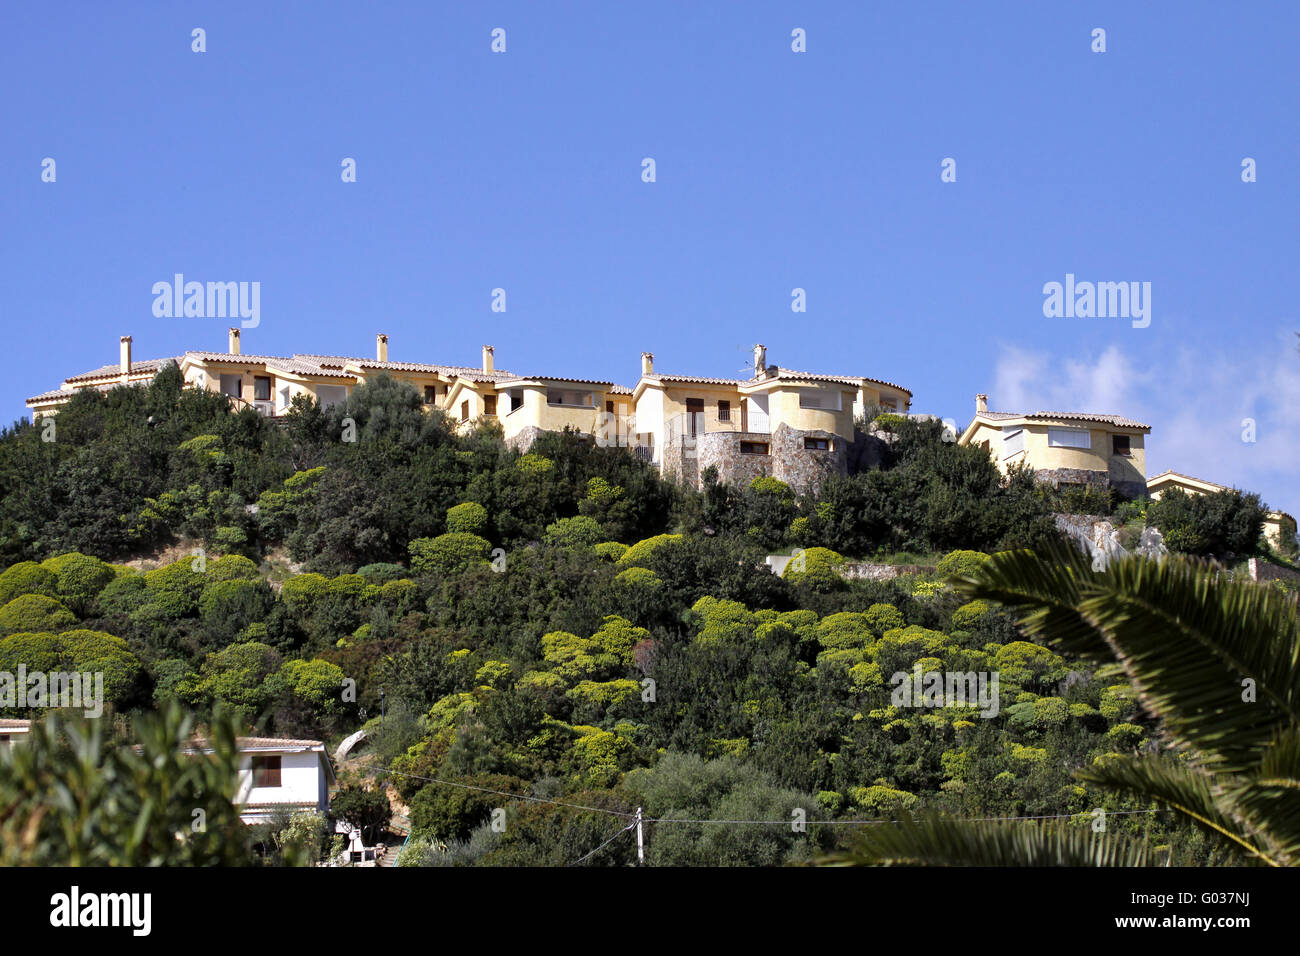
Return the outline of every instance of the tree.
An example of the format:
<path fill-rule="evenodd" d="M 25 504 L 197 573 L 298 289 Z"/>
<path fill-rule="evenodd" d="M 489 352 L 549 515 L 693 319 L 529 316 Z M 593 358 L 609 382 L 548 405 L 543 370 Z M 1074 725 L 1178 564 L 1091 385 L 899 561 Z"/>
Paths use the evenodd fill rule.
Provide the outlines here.
<path fill-rule="evenodd" d="M 334 819 L 341 820 L 361 830 L 363 842 L 372 845 L 389 824 L 392 812 L 388 797 L 381 791 L 349 786 L 341 789 L 331 799 L 330 814 Z"/>
<path fill-rule="evenodd" d="M 240 758 L 233 724 L 221 716 L 212 723 L 207 739 L 213 753 L 193 752 L 194 719 L 173 705 L 161 714 L 142 715 L 134 720 L 132 741 L 113 741 L 106 738 L 105 722 L 91 719 L 65 720 L 53 714 L 35 725 L 22 745 L 0 750 L 0 864 L 11 866 L 191 866 L 238 865 L 253 862 L 248 837 L 232 799 L 237 791 Z"/>

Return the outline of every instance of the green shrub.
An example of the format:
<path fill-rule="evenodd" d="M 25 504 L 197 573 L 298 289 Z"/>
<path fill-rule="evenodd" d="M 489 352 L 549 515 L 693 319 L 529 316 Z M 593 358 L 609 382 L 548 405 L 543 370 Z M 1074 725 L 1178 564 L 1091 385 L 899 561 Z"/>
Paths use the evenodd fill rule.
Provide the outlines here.
<path fill-rule="evenodd" d="M 0 636 L 22 632 L 59 632 L 76 623 L 76 617 L 59 601 L 41 594 L 24 594 L 0 607 Z"/>
<path fill-rule="evenodd" d="M 939 562 L 937 566 L 937 573 L 944 578 L 970 576 L 989 560 L 989 555 L 977 551 L 965 550 L 956 550 L 946 555 Z"/>
<path fill-rule="evenodd" d="M 25 561 L 13 565 L 0 574 L 0 606 L 8 603 L 18 596 L 25 594 L 40 594 L 50 597 L 57 597 L 57 578 L 55 574 L 34 561 Z"/>
<path fill-rule="evenodd" d="M 683 534 L 661 534 L 639 541 L 630 547 L 618 560 L 618 564 L 624 566 L 647 566 L 653 557 L 662 550 L 679 546 L 683 543 Z"/>
<path fill-rule="evenodd" d="M 482 535 L 488 526 L 488 511 L 483 505 L 476 502 L 464 502 L 446 510 L 446 528 L 448 533 L 459 533 L 475 535 Z"/>
<path fill-rule="evenodd" d="M 449 576 L 459 573 L 476 564 L 487 564 L 491 546 L 490 542 L 474 534 L 460 533 L 449 533 L 433 538 L 417 538 L 408 544 L 411 568 L 415 574 Z"/>
<path fill-rule="evenodd" d="M 845 587 L 845 582 L 836 569 L 847 561 L 843 556 L 827 548 L 814 547 L 800 550 L 786 566 L 782 577 L 791 583 L 803 585 L 817 592 L 827 592 Z"/>
<path fill-rule="evenodd" d="M 593 518 L 580 515 L 575 517 L 562 518 L 546 527 L 545 541 L 550 544 L 568 548 L 588 547 L 597 545 L 604 533 L 599 523 Z"/>
<path fill-rule="evenodd" d="M 619 542 L 611 541 L 606 541 L 594 545 L 594 552 L 603 559 L 614 562 L 618 562 L 629 549 L 628 545 Z"/>
<path fill-rule="evenodd" d="M 99 559 L 76 552 L 70 552 L 45 560 L 40 566 L 55 575 L 58 596 L 74 608 L 86 610 L 95 598 L 116 577 L 112 566 Z"/>
<path fill-rule="evenodd" d="M 881 636 L 889 630 L 904 627 L 906 623 L 904 616 L 894 605 L 886 603 L 877 603 L 871 605 L 865 613 L 867 623 L 870 628 L 877 636 Z"/>
<path fill-rule="evenodd" d="M 991 607 L 986 600 L 976 599 L 957 608 L 952 615 L 952 627 L 956 630 L 969 631 L 976 627 L 991 611 Z"/>

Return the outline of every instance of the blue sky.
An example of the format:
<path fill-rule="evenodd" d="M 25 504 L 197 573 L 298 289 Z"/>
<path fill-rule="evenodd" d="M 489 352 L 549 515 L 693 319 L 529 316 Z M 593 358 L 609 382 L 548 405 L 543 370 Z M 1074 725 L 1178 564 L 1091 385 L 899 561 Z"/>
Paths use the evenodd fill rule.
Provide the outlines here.
<path fill-rule="evenodd" d="M 1300 514 L 1300 320 L 1295 303 L 1300 86 L 1292 43 L 1300 22 L 1296 4 L 1132 3 L 326 3 L 53 3 L 0 8 L 4 121 L 0 126 L 1 307 L 13 357 L 0 396 L 9 419 L 24 414 L 23 400 L 78 372 L 117 360 L 117 337 L 131 333 L 137 359 L 225 347 L 225 319 L 154 317 L 152 284 L 172 278 L 261 282 L 261 325 L 244 332 L 244 352 L 372 354 L 376 332 L 390 334 L 390 358 L 474 365 L 482 343 L 494 343 L 498 365 L 515 371 L 635 381 L 640 351 L 654 351 L 658 370 L 735 375 L 760 340 L 776 365 L 899 381 L 915 392 L 914 409 L 968 422 L 977 391 L 997 410 L 1069 409 L 1120 413 L 1149 422 L 1148 473 L 1170 468 L 1260 492 L 1270 504 Z M 1152 321 L 1043 317 L 1043 285 L 1070 273 L 1080 280 L 1151 282 Z M 342 158 L 356 158 L 357 183 L 341 182 Z M 1256 159 L 1258 182 L 1242 183 L 1242 158 Z M 940 162 L 956 159 L 957 182 L 940 182 Z M 790 311 L 793 288 L 806 289 L 807 313 Z M 193 28 L 206 29 L 207 53 L 191 52 Z M 491 290 L 505 288 L 507 312 L 491 312 Z M 792 29 L 806 30 L 807 53 L 791 52 Z M 506 53 L 491 52 L 491 30 L 506 30 Z M 642 158 L 655 158 L 657 182 L 642 182 Z M 57 182 L 41 182 L 43 158 L 56 160 Z M 1096 27 L 1106 29 L 1106 53 L 1091 51 Z M 1244 418 L 1255 420 L 1255 442 L 1242 441 Z"/>

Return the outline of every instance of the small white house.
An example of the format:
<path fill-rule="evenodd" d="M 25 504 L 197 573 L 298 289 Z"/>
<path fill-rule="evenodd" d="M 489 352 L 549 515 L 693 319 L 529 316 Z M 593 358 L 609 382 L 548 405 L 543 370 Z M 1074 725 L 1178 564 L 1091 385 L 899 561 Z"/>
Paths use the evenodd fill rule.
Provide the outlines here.
<path fill-rule="evenodd" d="M 241 757 L 238 790 L 234 802 L 241 806 L 241 819 L 246 823 L 263 822 L 280 810 L 313 810 L 323 814 L 328 813 L 330 788 L 335 782 L 335 774 L 322 741 L 279 738 L 241 737 L 237 739 Z"/>
<path fill-rule="evenodd" d="M 0 747 L 8 746 L 23 739 L 31 731 L 31 721 L 14 719 L 0 719 Z"/>

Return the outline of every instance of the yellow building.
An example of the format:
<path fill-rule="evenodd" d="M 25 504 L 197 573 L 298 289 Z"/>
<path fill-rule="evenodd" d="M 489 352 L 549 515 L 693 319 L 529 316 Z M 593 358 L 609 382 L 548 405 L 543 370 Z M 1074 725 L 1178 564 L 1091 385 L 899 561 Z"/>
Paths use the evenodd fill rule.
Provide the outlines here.
<path fill-rule="evenodd" d="M 975 445 L 987 450 L 1003 474 L 1019 464 L 1032 469 L 1037 479 L 1055 486 L 1091 486 L 1103 489 L 1112 488 L 1129 498 L 1139 497 L 1146 492 L 1144 441 L 1150 426 L 1116 415 L 1069 412 L 1008 413 L 989 411 L 985 394 L 976 396 L 976 415 L 957 440 L 960 445 Z"/>
<path fill-rule="evenodd" d="M 855 412 L 876 405 L 903 413 L 911 407 L 911 391 L 892 383 L 856 376 L 835 376 L 784 369 L 768 364 L 765 346 L 754 348 L 753 376 L 745 380 L 657 373 L 650 353 L 642 353 L 641 377 L 631 395 L 636 417 L 627 430 L 665 474 L 698 486 L 707 468 L 715 468 L 721 481 L 745 484 L 762 474 L 777 478 L 801 490 L 816 488 L 827 474 L 845 473 L 848 447 L 855 440 Z"/>
<path fill-rule="evenodd" d="M 1229 490 L 1228 486 L 1223 485 L 1168 470 L 1150 479 L 1147 483 L 1147 495 L 1153 500 L 1159 500 L 1162 494 L 1170 488 L 1177 488 L 1190 495 L 1213 494 Z M 1263 535 L 1273 548 L 1280 550 L 1284 538 L 1288 538 L 1294 543 L 1296 532 L 1296 520 L 1286 512 L 1276 511 L 1266 512 L 1262 531 Z"/>
<path fill-rule="evenodd" d="M 743 380 L 656 373 L 651 353 L 643 353 L 641 375 L 635 389 L 602 380 L 546 375 L 523 375 L 496 368 L 494 347 L 484 345 L 478 367 L 391 361 L 387 335 L 376 336 L 375 358 L 298 353 L 282 356 L 242 353 L 240 328 L 230 328 L 225 352 L 188 351 L 179 357 L 132 363 L 129 337 L 123 337 L 120 363 L 67 379 L 60 389 L 27 400 L 34 416 L 53 413 L 79 388 L 110 388 L 122 384 L 148 383 L 167 362 L 176 361 L 186 385 L 228 395 L 234 408 L 247 407 L 272 418 L 285 414 L 300 394 L 328 407 L 346 400 L 352 388 L 385 375 L 414 386 L 428 408 L 442 409 L 462 431 L 483 419 L 499 421 L 508 444 L 524 450 L 543 432 L 571 429 L 603 445 L 625 447 L 658 465 L 664 473 L 698 484 L 706 468 L 715 467 L 722 480 L 746 483 L 759 475 L 771 475 L 801 489 L 816 487 L 827 474 L 845 472 L 849 445 L 855 441 L 855 417 L 876 409 L 906 414 L 911 408 L 912 392 L 896 384 L 860 376 L 838 376 L 784 369 L 767 363 L 765 346 L 755 347 L 753 375 Z"/>
<path fill-rule="evenodd" d="M 89 389 L 106 391 L 124 384 L 149 384 L 160 370 L 170 362 L 179 362 L 179 356 L 139 361 L 132 360 L 132 337 L 123 335 L 120 339 L 120 358 L 118 364 L 104 366 L 66 379 L 59 389 L 28 398 L 25 403 L 34 420 L 44 416 L 55 414 L 78 390 Z"/>

